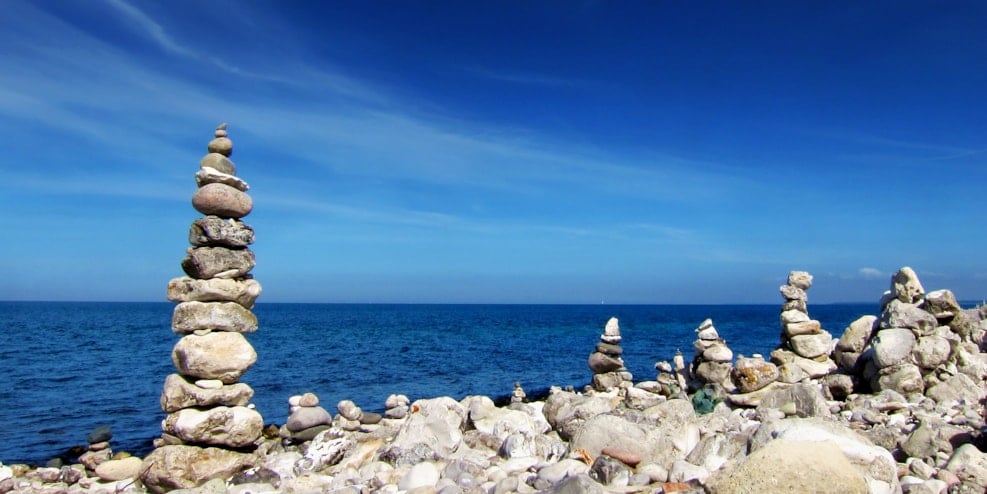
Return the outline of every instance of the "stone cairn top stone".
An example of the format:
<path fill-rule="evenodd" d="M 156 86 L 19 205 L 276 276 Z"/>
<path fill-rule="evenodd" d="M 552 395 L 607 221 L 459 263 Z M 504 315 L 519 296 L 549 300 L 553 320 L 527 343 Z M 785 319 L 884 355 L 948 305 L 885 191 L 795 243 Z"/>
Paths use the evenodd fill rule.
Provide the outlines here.
<path fill-rule="evenodd" d="M 167 299 L 177 303 L 172 316 L 172 330 L 181 336 L 171 355 L 177 372 L 167 377 L 161 399 L 162 410 L 169 414 L 162 422 L 163 436 L 155 441 L 155 450 L 145 458 L 142 468 L 142 481 L 153 492 L 194 487 L 209 479 L 222 477 L 247 462 L 249 457 L 244 451 L 255 447 L 262 435 L 263 418 L 249 402 L 254 391 L 238 379 L 256 362 L 257 354 L 244 335 L 257 331 L 258 320 L 250 310 L 261 291 L 260 284 L 249 275 L 255 264 L 254 255 L 248 247 L 255 240 L 252 228 L 241 221 L 254 207 L 247 193 L 248 184 L 236 176 L 236 167 L 230 159 L 233 149 L 225 123 L 218 126 L 195 175 L 197 189 L 192 198 L 192 207 L 204 216 L 193 221 L 188 236 L 191 246 L 180 264 L 186 276 L 169 281 Z M 194 477 L 185 469 L 176 465 L 196 464 Z"/>

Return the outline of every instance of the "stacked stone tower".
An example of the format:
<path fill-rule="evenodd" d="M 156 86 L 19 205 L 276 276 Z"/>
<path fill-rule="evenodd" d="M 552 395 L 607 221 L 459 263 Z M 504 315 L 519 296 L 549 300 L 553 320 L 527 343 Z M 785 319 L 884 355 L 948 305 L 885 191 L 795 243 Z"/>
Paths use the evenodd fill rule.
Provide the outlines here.
<path fill-rule="evenodd" d="M 590 356 L 588 360 L 589 369 L 594 373 L 592 384 L 593 388 L 599 391 L 608 391 L 616 388 L 629 387 L 633 385 L 633 376 L 626 368 L 621 357 L 623 351 L 620 345 L 621 339 L 618 318 L 612 317 L 608 321 L 597 345 L 594 352 Z"/>
<path fill-rule="evenodd" d="M 697 338 L 694 343 L 695 356 L 693 362 L 693 376 L 699 381 L 692 387 L 699 388 L 706 384 L 715 384 L 729 391 L 733 391 L 733 385 L 729 378 L 732 368 L 733 353 L 726 344 L 725 340 L 719 337 L 711 319 L 705 319 L 696 330 Z"/>
<path fill-rule="evenodd" d="M 244 460 L 231 450 L 251 449 L 262 433 L 263 417 L 248 404 L 254 391 L 238 379 L 256 362 L 257 354 L 243 334 L 255 332 L 259 323 L 251 310 L 261 288 L 249 273 L 256 263 L 248 247 L 254 240 L 254 231 L 239 220 L 251 212 L 253 200 L 246 194 L 248 184 L 236 176 L 236 169 L 230 158 L 233 143 L 227 138 L 226 125 L 222 124 L 217 129 L 195 178 L 199 188 L 192 198 L 192 206 L 205 216 L 192 222 L 189 235 L 190 247 L 181 265 L 187 276 L 170 280 L 167 293 L 168 299 L 178 303 L 173 312 L 172 330 L 182 336 L 173 349 L 172 360 L 178 372 L 166 378 L 161 400 L 162 410 L 169 414 L 162 423 L 164 435 L 154 443 L 159 448 L 147 458 L 145 482 L 153 490 L 194 486 L 213 476 L 221 476 L 241 466 Z M 176 468 L 176 463 L 201 463 L 193 479 L 186 468 Z"/>
<path fill-rule="evenodd" d="M 810 319 L 807 309 L 807 291 L 812 285 L 813 276 L 803 271 L 791 271 L 788 277 L 787 284 L 780 287 L 780 293 L 786 300 L 781 310 L 780 319 L 783 332 L 781 336 L 782 346 L 772 354 L 772 359 L 780 365 L 788 363 L 797 365 L 810 377 L 821 377 L 836 369 L 836 363 L 829 357 L 833 350 L 834 342 L 832 335 L 821 327 L 820 321 Z"/>

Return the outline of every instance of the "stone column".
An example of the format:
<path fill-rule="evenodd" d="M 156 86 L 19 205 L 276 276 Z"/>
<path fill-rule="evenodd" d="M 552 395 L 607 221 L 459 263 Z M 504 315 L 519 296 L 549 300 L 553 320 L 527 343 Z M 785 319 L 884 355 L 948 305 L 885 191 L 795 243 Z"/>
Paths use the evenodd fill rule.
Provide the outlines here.
<path fill-rule="evenodd" d="M 600 391 L 608 391 L 618 388 L 629 387 L 633 385 L 633 376 L 626 368 L 621 356 L 623 351 L 619 344 L 622 339 L 620 334 L 618 318 L 612 317 L 608 321 L 597 345 L 594 352 L 589 356 L 588 363 L 589 368 L 594 374 L 592 382 L 593 389 Z"/>
<path fill-rule="evenodd" d="M 790 364 L 796 365 L 811 378 L 819 378 L 835 370 L 837 366 L 830 356 L 833 350 L 834 342 L 832 334 L 822 328 L 820 322 L 809 317 L 807 309 L 807 291 L 812 285 L 813 276 L 803 271 L 791 271 L 788 277 L 787 284 L 780 287 L 780 292 L 785 300 L 781 310 L 780 319 L 782 330 L 781 338 L 782 342 L 781 346 L 771 354 L 774 362 L 779 365 Z"/>
<path fill-rule="evenodd" d="M 263 418 L 249 403 L 254 391 L 238 379 L 256 362 L 257 354 L 244 335 L 256 331 L 259 322 L 251 310 L 262 288 L 249 273 L 255 264 L 254 254 L 247 247 L 254 242 L 254 231 L 240 220 L 252 211 L 252 200 L 247 194 L 248 184 L 236 176 L 236 169 L 230 158 L 233 143 L 227 138 L 226 123 L 218 127 L 195 176 L 199 188 L 192 198 L 192 206 L 204 216 L 192 222 L 189 234 L 190 247 L 181 265 L 187 276 L 171 279 L 167 292 L 168 299 L 178 303 L 173 312 L 172 330 L 182 336 L 172 351 L 172 360 L 178 372 L 167 377 L 161 399 L 162 410 L 168 414 L 162 423 L 163 436 L 155 441 L 156 450 L 144 460 L 142 479 L 151 490 L 157 492 L 199 485 L 212 478 L 228 476 L 245 466 L 250 457 L 241 451 L 252 449 L 263 431 Z"/>

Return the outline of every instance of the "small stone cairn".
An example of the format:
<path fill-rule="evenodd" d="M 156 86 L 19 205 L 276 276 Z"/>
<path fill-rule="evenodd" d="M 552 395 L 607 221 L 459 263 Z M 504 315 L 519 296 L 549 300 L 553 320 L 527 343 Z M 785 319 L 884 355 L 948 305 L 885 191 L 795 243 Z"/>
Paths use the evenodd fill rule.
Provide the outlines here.
<path fill-rule="evenodd" d="M 406 395 L 400 394 L 393 394 L 388 396 L 385 402 L 385 410 L 384 417 L 390 419 L 398 420 L 406 418 L 409 412 L 410 406 L 410 400 Z"/>
<path fill-rule="evenodd" d="M 328 411 L 319 405 L 319 399 L 314 393 L 304 393 L 304 394 L 291 396 L 288 401 L 289 405 L 289 415 L 286 423 L 281 430 L 281 436 L 296 442 L 310 441 L 319 433 L 330 428 L 332 424 L 332 418 Z"/>
<path fill-rule="evenodd" d="M 770 354 L 773 361 L 780 365 L 789 364 L 797 366 L 811 378 L 818 378 L 828 374 L 838 368 L 830 356 L 833 349 L 834 340 L 831 334 L 822 328 L 820 322 L 809 317 L 807 309 L 807 290 L 811 287 L 813 278 L 809 273 L 802 271 L 793 271 L 789 274 L 787 284 L 780 287 L 781 294 L 786 300 L 782 307 L 780 317 L 782 329 L 781 346 Z"/>
<path fill-rule="evenodd" d="M 514 387 L 512 391 L 510 403 L 523 403 L 527 401 L 527 397 L 526 393 L 522 387 L 520 382 L 515 382 Z"/>
<path fill-rule="evenodd" d="M 592 381 L 593 389 L 603 392 L 619 388 L 625 388 L 633 385 L 633 376 L 626 368 L 621 357 L 623 350 L 619 344 L 622 340 L 619 327 L 619 320 L 615 317 L 611 317 L 607 323 L 594 352 L 589 356 L 588 363 L 590 369 L 594 374 Z"/>
<path fill-rule="evenodd" d="M 692 366 L 692 373 L 694 380 L 691 387 L 695 389 L 701 388 L 705 385 L 710 384 L 720 387 L 727 391 L 732 391 L 734 387 L 730 379 L 732 367 L 733 353 L 719 335 L 711 319 L 705 319 L 696 330 L 697 338 L 694 343 L 695 354 Z"/>
<path fill-rule="evenodd" d="M 347 431 L 358 431 L 363 429 L 363 426 L 379 424 L 383 417 L 381 414 L 364 411 L 351 400 L 343 400 L 337 403 L 338 414 L 334 419 L 333 424 L 340 429 Z"/>
<path fill-rule="evenodd" d="M 246 194 L 248 184 L 236 176 L 236 169 L 230 158 L 233 143 L 227 137 L 226 124 L 218 127 L 195 176 L 198 189 L 192 198 L 192 206 L 205 216 L 192 222 L 189 234 L 190 247 L 181 265 L 187 276 L 170 280 L 167 292 L 168 299 L 178 303 L 173 313 L 172 330 L 182 336 L 173 349 L 172 360 L 178 372 L 167 377 L 161 399 L 162 410 L 169 414 L 162 423 L 164 435 L 155 441 L 156 449 L 145 459 L 143 481 L 153 491 L 192 487 L 211 478 L 221 477 L 245 464 L 249 456 L 238 452 L 253 447 L 262 434 L 263 417 L 248 404 L 254 391 L 238 379 L 256 362 L 257 354 L 243 334 L 255 332 L 259 324 L 251 309 L 262 288 L 249 273 L 255 264 L 254 254 L 247 247 L 254 242 L 254 231 L 240 220 L 252 211 L 252 199 Z M 196 480 L 190 480 L 179 465 L 197 464 Z"/>
<path fill-rule="evenodd" d="M 108 426 L 102 426 L 95 429 L 87 435 L 87 441 L 88 445 L 85 452 L 79 458 L 79 463 L 83 464 L 88 471 L 95 471 L 99 465 L 111 459 L 113 455 L 112 449 L 110 447 L 110 441 L 112 437 L 112 429 Z"/>

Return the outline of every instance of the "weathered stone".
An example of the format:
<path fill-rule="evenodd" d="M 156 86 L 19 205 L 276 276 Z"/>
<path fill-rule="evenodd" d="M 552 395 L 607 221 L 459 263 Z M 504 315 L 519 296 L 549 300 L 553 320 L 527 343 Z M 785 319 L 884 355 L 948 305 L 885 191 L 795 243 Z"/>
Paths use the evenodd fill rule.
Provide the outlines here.
<path fill-rule="evenodd" d="M 439 471 L 436 465 L 431 462 L 422 462 L 413 466 L 398 482 L 398 487 L 400 490 L 407 491 L 418 488 L 433 487 L 439 480 Z"/>
<path fill-rule="evenodd" d="M 801 367 L 793 363 L 785 363 L 777 367 L 779 373 L 777 381 L 789 384 L 793 384 L 802 381 L 806 376 L 806 374 Z"/>
<path fill-rule="evenodd" d="M 210 215 L 195 220 L 190 227 L 189 236 L 189 243 L 196 247 L 207 246 L 223 246 L 236 248 L 248 246 L 254 242 L 255 235 L 252 228 L 240 221 L 233 219 L 224 219 L 214 215 Z"/>
<path fill-rule="evenodd" d="M 143 460 L 141 480 L 148 489 L 155 493 L 161 493 L 176 489 L 186 489 L 198 486 L 211 479 L 226 479 L 249 466 L 254 456 L 218 448 L 202 448 L 193 446 L 173 445 L 155 449 Z"/>
<path fill-rule="evenodd" d="M 703 359 L 713 362 L 731 362 L 733 357 L 733 353 L 724 343 L 715 343 L 703 351 L 702 355 Z"/>
<path fill-rule="evenodd" d="M 601 341 L 616 344 L 622 340 L 619 328 L 619 320 L 615 317 L 611 317 L 608 321 L 605 326 L 604 332 L 601 336 Z"/>
<path fill-rule="evenodd" d="M 805 300 L 786 300 L 783 305 L 781 310 L 783 311 L 795 310 L 803 313 L 807 313 L 807 305 Z"/>
<path fill-rule="evenodd" d="M 922 299 L 925 293 L 916 273 L 909 267 L 903 267 L 893 275 L 891 282 L 891 290 L 895 297 L 900 301 L 907 304 L 912 304 L 919 303 Z"/>
<path fill-rule="evenodd" d="M 394 408 L 400 406 L 406 406 L 410 404 L 410 400 L 406 395 L 400 394 L 391 394 L 386 398 L 385 403 L 385 408 L 389 409 Z"/>
<path fill-rule="evenodd" d="M 227 332 L 213 332 L 205 335 L 185 335 L 175 346 L 172 353 L 172 361 L 182 375 L 205 379 L 218 379 L 227 384 L 233 383 L 256 362 L 257 354 L 241 333 Z"/>
<path fill-rule="evenodd" d="M 261 285 L 254 279 L 236 280 L 216 278 L 205 280 L 200 280 L 187 277 L 174 278 L 169 282 L 167 294 L 168 299 L 174 302 L 199 301 L 203 302 L 220 301 L 230 301 L 238 303 L 248 309 L 253 307 L 254 302 L 261 292 Z"/>
<path fill-rule="evenodd" d="M 314 407 L 319 405 L 319 399 L 315 393 L 307 392 L 299 396 L 298 400 L 297 405 L 303 407 Z"/>
<path fill-rule="evenodd" d="M 605 448 L 619 448 L 641 458 L 652 458 L 656 453 L 656 444 L 649 440 L 648 434 L 643 427 L 616 415 L 601 414 L 587 419 L 575 434 L 570 444 L 571 450 L 583 450 L 593 458 L 597 458 Z"/>
<path fill-rule="evenodd" d="M 724 383 L 729 381 L 732 364 L 729 362 L 723 362 L 703 361 L 695 368 L 695 375 L 705 383 Z"/>
<path fill-rule="evenodd" d="M 242 218 L 250 214 L 253 204 L 249 195 L 228 185 L 219 183 L 210 183 L 199 188 L 193 196 L 192 205 L 196 210 L 205 215 L 214 215 L 223 218 Z"/>
<path fill-rule="evenodd" d="M 852 322 L 847 327 L 837 343 L 836 349 L 840 350 L 858 353 L 862 352 L 873 334 L 877 325 L 878 317 L 871 315 L 865 315 Z"/>
<path fill-rule="evenodd" d="M 171 374 L 166 378 L 161 399 L 162 410 L 169 413 L 185 408 L 198 407 L 207 407 L 215 405 L 236 406 L 244 406 L 248 404 L 254 393 L 250 386 L 241 382 L 229 385 L 224 385 L 217 389 L 205 389 L 191 382 L 180 374 Z"/>
<path fill-rule="evenodd" d="M 779 348 L 771 352 L 771 361 L 780 366 L 788 363 L 799 366 L 810 378 L 818 378 L 828 374 L 837 369 L 835 362 L 830 359 L 821 357 L 817 360 L 804 358 L 790 351 Z"/>
<path fill-rule="evenodd" d="M 855 352 L 840 350 L 838 347 L 834 352 L 833 357 L 839 368 L 851 373 L 858 374 L 862 372 L 865 361 L 861 359 L 863 352 Z"/>
<path fill-rule="evenodd" d="M 922 309 L 928 312 L 938 319 L 947 319 L 953 317 L 962 310 L 954 294 L 947 289 L 930 292 L 926 295 L 922 304 Z"/>
<path fill-rule="evenodd" d="M 588 365 L 591 371 L 597 374 L 615 371 L 624 367 L 624 363 L 621 359 L 612 357 L 599 352 L 594 352 L 589 356 Z"/>
<path fill-rule="evenodd" d="M 933 369 L 940 365 L 946 363 L 950 355 L 951 347 L 948 339 L 938 335 L 919 337 L 912 351 L 912 360 L 920 367 L 924 369 Z"/>
<path fill-rule="evenodd" d="M 628 485 L 631 472 L 627 465 L 616 459 L 601 453 L 601 455 L 595 458 L 589 472 L 590 477 L 604 485 Z"/>
<path fill-rule="evenodd" d="M 362 414 L 362 410 L 351 400 L 341 400 L 337 405 L 337 409 L 340 415 L 349 420 L 358 420 Z"/>
<path fill-rule="evenodd" d="M 904 303 L 897 300 L 892 300 L 882 313 L 880 325 L 881 328 L 905 328 L 913 330 L 917 336 L 928 335 L 933 334 L 938 326 L 938 322 L 935 317 L 920 308 L 916 305 Z"/>
<path fill-rule="evenodd" d="M 551 490 L 551 494 L 603 494 L 604 491 L 600 484 L 595 481 L 586 474 L 577 474 L 568 476 L 561 481 Z"/>
<path fill-rule="evenodd" d="M 911 355 L 917 339 L 911 330 L 903 328 L 891 328 L 878 331 L 872 339 L 873 353 L 873 360 L 879 368 L 889 367 L 906 361 Z"/>
<path fill-rule="evenodd" d="M 837 400 L 845 400 L 847 396 L 853 393 L 855 388 L 853 379 L 850 375 L 844 374 L 831 374 L 821 378 L 820 382 L 833 398 Z"/>
<path fill-rule="evenodd" d="M 551 394 L 546 401 L 542 410 L 545 417 L 554 430 L 564 439 L 569 440 L 586 420 L 597 415 L 609 412 L 615 409 L 620 401 L 608 397 L 596 395 L 583 395 L 570 392 L 559 391 Z"/>
<path fill-rule="evenodd" d="M 837 445 L 829 441 L 773 440 L 743 459 L 735 466 L 716 472 L 708 482 L 709 492 L 716 494 L 735 494 L 761 492 L 822 492 L 867 494 L 869 490 L 867 480 L 860 472 L 856 471 Z"/>
<path fill-rule="evenodd" d="M 391 447 L 406 450 L 411 450 L 418 444 L 422 443 L 426 444 L 438 454 L 444 457 L 456 449 L 462 441 L 463 436 L 462 431 L 466 420 L 467 410 L 456 401 L 448 397 L 441 397 L 427 400 L 418 400 L 412 404 L 412 411 L 392 441 Z"/>
<path fill-rule="evenodd" d="M 978 385 L 974 380 L 965 374 L 960 373 L 952 376 L 942 382 L 931 387 L 925 392 L 926 396 L 945 406 L 958 403 L 973 404 L 979 403 L 987 396 L 987 392 L 982 385 Z"/>
<path fill-rule="evenodd" d="M 818 334 L 823 331 L 820 322 L 817 320 L 808 320 L 808 321 L 788 323 L 784 325 L 784 331 L 787 337 L 792 337 L 802 335 L 811 335 Z"/>
<path fill-rule="evenodd" d="M 829 407 L 818 385 L 806 384 L 796 384 L 792 386 L 777 389 L 763 396 L 758 407 L 759 411 L 771 408 L 780 410 L 786 407 L 793 408 L 788 415 L 794 415 L 800 417 L 830 417 Z"/>
<path fill-rule="evenodd" d="M 322 406 L 316 406 L 312 407 L 300 407 L 290 414 L 285 425 L 290 432 L 296 432 L 318 426 L 323 425 L 330 425 L 332 422 L 332 416 Z"/>
<path fill-rule="evenodd" d="M 769 362 L 765 362 L 762 358 L 739 358 L 731 372 L 731 377 L 739 393 L 748 393 L 765 387 L 778 379 L 779 375 L 778 367 Z"/>
<path fill-rule="evenodd" d="M 256 410 L 242 406 L 232 407 L 219 406 L 203 410 L 195 409 L 183 409 L 167 416 L 162 425 L 164 432 L 178 437 L 187 443 L 205 444 L 238 448 L 250 445 L 260 437 L 264 426 L 262 417 Z"/>
<path fill-rule="evenodd" d="M 255 265 L 255 256 L 249 249 L 231 249 L 224 247 L 198 247 L 190 250 L 181 264 L 183 269 L 190 277 L 199 279 L 222 278 L 243 278 Z"/>
<path fill-rule="evenodd" d="M 128 457 L 123 459 L 113 460 L 109 460 L 97 466 L 95 470 L 96 475 L 102 480 L 110 482 L 133 478 L 137 478 L 141 471 L 142 459 L 135 457 Z"/>
<path fill-rule="evenodd" d="M 784 285 L 779 288 L 780 293 L 786 300 L 790 300 L 807 301 L 807 296 L 804 290 L 795 286 L 789 285 Z"/>
<path fill-rule="evenodd" d="M 596 346 L 596 351 L 607 355 L 614 356 L 620 356 L 623 352 L 623 348 L 619 345 L 606 343 L 604 342 L 599 342 Z"/>
<path fill-rule="evenodd" d="M 709 434 L 702 438 L 698 445 L 686 456 L 686 461 L 705 468 L 709 472 L 716 472 L 729 461 L 736 461 L 747 454 L 747 442 L 749 438 L 747 434 L 728 432 L 727 433 Z"/>
<path fill-rule="evenodd" d="M 889 389 L 905 395 L 913 393 L 922 393 L 924 390 L 924 381 L 918 367 L 912 364 L 906 363 L 902 363 L 880 369 L 877 378 L 877 389 L 885 390 Z"/>
<path fill-rule="evenodd" d="M 691 400 L 677 399 L 671 399 L 640 412 L 644 418 L 640 423 L 648 435 L 649 441 L 643 446 L 655 452 L 653 457 L 641 456 L 645 462 L 656 461 L 664 465 L 670 465 L 677 460 L 683 460 L 700 443 L 701 433 L 698 417 Z M 657 429 L 652 425 L 657 424 Z"/>
<path fill-rule="evenodd" d="M 228 157 L 218 153 L 209 153 L 200 160 L 200 168 L 212 168 L 226 174 L 232 175 L 236 175 L 236 169 L 234 164 Z"/>
<path fill-rule="evenodd" d="M 960 481 L 974 485 L 982 488 L 987 486 L 987 453 L 982 452 L 974 444 L 965 444 L 960 446 L 954 451 L 947 464 L 945 469 L 957 476 Z"/>
<path fill-rule="evenodd" d="M 811 288 L 813 279 L 813 276 L 807 272 L 803 271 L 791 271 L 787 279 L 788 284 L 794 286 L 803 290 L 807 290 Z"/>
<path fill-rule="evenodd" d="M 258 320 L 252 312 L 236 302 L 209 302 L 189 301 L 176 304 L 172 318 L 172 328 L 176 333 L 187 334 L 200 330 L 211 330 L 244 333 L 251 333 L 256 331 L 258 326 Z"/>
<path fill-rule="evenodd" d="M 209 153 L 217 153 L 227 157 L 232 154 L 233 146 L 232 141 L 226 137 L 217 137 L 208 143 L 207 149 Z"/>
<path fill-rule="evenodd" d="M 245 181 L 234 175 L 225 173 L 210 167 L 202 167 L 195 175 L 196 184 L 200 187 L 212 183 L 220 183 L 234 188 L 242 192 L 249 190 L 249 185 Z"/>
<path fill-rule="evenodd" d="M 804 311 L 794 310 L 786 310 L 781 312 L 780 317 L 781 324 L 783 325 L 791 323 L 806 322 L 810 320 L 809 316 Z"/>
<path fill-rule="evenodd" d="M 832 335 L 825 331 L 815 334 L 804 334 L 790 337 L 790 343 L 793 350 L 802 357 L 810 359 L 829 354 L 832 351 L 833 341 Z"/>

